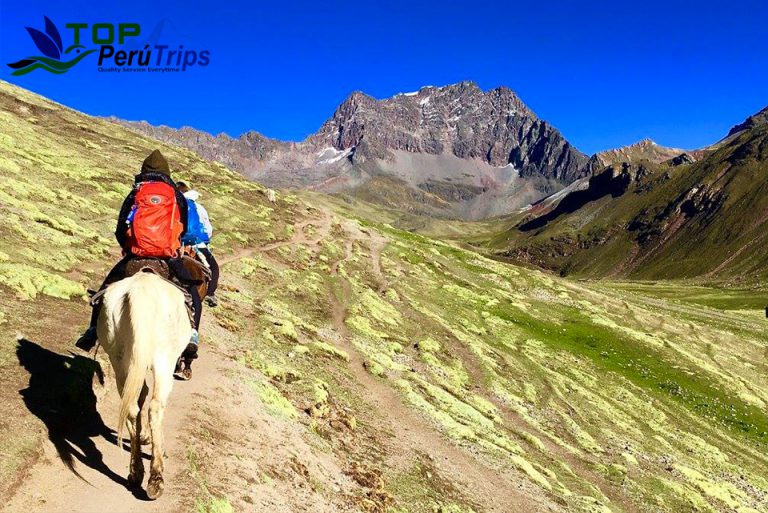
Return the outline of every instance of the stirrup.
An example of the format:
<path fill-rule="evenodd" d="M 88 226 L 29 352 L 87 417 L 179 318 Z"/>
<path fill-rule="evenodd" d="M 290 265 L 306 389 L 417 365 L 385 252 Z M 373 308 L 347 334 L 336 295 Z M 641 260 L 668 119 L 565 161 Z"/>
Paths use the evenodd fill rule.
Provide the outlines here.
<path fill-rule="evenodd" d="M 78 339 L 75 344 L 75 346 L 86 352 L 90 352 L 96 345 L 98 341 L 95 327 L 89 327 Z"/>

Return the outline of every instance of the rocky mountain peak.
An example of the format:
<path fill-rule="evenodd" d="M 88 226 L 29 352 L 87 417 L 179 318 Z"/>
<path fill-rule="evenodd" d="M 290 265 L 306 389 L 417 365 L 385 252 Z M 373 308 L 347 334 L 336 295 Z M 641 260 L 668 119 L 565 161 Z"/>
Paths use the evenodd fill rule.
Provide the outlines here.
<path fill-rule="evenodd" d="M 360 91 L 354 91 L 339 105 L 334 113 L 333 117 L 344 116 L 351 115 L 359 109 L 369 107 L 375 103 L 376 99 Z"/>
<path fill-rule="evenodd" d="M 604 166 L 625 162 L 634 163 L 646 160 L 655 163 L 660 163 L 671 159 L 685 152 L 686 150 L 659 145 L 649 138 L 645 138 L 635 143 L 615 149 L 603 151 L 596 154 L 598 161 Z"/>
<path fill-rule="evenodd" d="M 332 147 L 344 151 L 354 148 L 365 138 L 365 156 L 392 161 L 396 151 L 436 155 L 449 154 L 460 158 L 482 161 L 497 167 L 512 165 L 523 176 L 543 175 L 548 178 L 569 182 L 577 177 L 588 158 L 566 142 L 557 130 L 536 116 L 510 88 L 500 87 L 485 92 L 475 82 L 467 81 L 441 87 L 427 86 L 413 92 L 401 93 L 387 99 L 377 100 L 362 93 L 354 93 L 348 97 L 316 134 L 306 141 L 314 148 Z"/>
<path fill-rule="evenodd" d="M 432 206 L 439 205 L 439 214 L 474 218 L 505 213 L 563 187 L 586 173 L 587 156 L 571 146 L 553 126 L 537 117 L 511 89 L 503 86 L 485 91 L 471 80 L 443 86 L 424 86 L 416 91 L 400 93 L 386 99 L 378 99 L 357 90 L 345 98 L 319 130 L 301 142 L 281 142 L 251 130 L 238 138 L 216 136 L 193 130 L 177 130 L 145 124 L 126 124 L 148 135 L 189 148 L 208 159 L 217 160 L 270 187 L 297 187 L 336 192 L 371 188 L 364 198 L 376 202 L 387 192 L 379 190 L 382 183 L 398 189 L 397 197 L 410 199 L 416 203 L 409 210 L 433 213 Z"/>

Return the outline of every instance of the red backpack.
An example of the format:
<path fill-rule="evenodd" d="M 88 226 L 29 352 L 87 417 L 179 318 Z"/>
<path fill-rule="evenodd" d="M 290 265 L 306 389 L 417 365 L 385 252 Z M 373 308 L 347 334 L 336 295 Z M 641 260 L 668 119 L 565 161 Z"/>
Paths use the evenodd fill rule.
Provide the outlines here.
<path fill-rule="evenodd" d="M 162 182 L 144 182 L 139 184 L 135 195 L 134 204 L 129 219 L 127 250 L 134 255 L 142 257 L 171 257 L 176 256 L 181 245 L 180 236 L 183 231 L 183 226 L 174 187 Z"/>

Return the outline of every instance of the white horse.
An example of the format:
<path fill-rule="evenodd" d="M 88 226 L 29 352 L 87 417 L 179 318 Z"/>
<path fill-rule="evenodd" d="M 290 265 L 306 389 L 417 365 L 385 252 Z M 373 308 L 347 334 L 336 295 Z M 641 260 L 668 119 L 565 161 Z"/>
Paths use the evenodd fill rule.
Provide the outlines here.
<path fill-rule="evenodd" d="M 130 438 L 130 461 L 128 481 L 130 486 L 140 486 L 144 476 L 144 467 L 141 454 L 142 420 L 141 412 L 148 394 L 148 387 L 145 380 L 151 368 L 153 376 L 153 389 L 149 406 L 149 425 L 152 456 L 147 491 L 149 497 L 154 500 L 162 494 L 164 483 L 162 474 L 164 449 L 162 427 L 163 415 L 173 384 L 175 363 L 190 339 L 191 327 L 182 292 L 158 276 L 148 272 L 140 272 L 113 284 L 105 292 L 97 326 L 98 339 L 109 356 L 114 371 L 121 400 L 118 422 L 118 440 L 121 445 L 123 430 L 127 422 Z"/>

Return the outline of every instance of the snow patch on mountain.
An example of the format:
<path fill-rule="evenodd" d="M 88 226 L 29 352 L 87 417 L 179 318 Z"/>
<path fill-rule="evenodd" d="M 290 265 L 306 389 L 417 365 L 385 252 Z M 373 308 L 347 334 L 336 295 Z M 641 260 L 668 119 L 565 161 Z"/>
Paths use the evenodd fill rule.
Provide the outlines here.
<path fill-rule="evenodd" d="M 321 165 L 325 165 L 335 163 L 351 154 L 353 148 L 346 150 L 338 150 L 332 147 L 327 147 L 317 152 L 318 159 L 315 164 Z"/>

